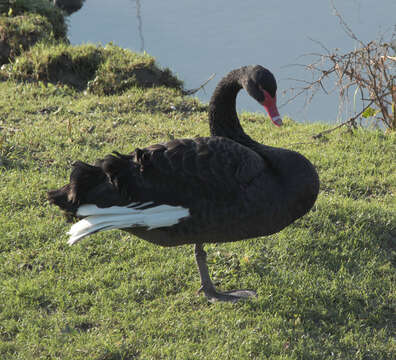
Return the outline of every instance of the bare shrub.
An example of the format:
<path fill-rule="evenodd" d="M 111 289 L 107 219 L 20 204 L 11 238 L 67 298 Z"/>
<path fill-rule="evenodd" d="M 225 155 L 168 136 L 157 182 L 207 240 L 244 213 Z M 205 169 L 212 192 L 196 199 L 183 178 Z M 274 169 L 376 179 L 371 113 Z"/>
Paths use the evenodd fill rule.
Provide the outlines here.
<path fill-rule="evenodd" d="M 396 113 L 395 109 L 396 97 L 396 25 L 388 43 L 383 38 L 365 43 L 358 38 L 341 16 L 333 4 L 334 11 L 347 35 L 357 42 L 357 48 L 347 53 L 340 53 L 338 49 L 330 51 L 322 42 L 316 41 L 322 49 L 322 53 L 308 54 L 314 56 L 314 61 L 309 64 L 297 64 L 312 73 L 312 81 L 296 80 L 303 86 L 290 89 L 293 93 L 286 103 L 290 102 L 302 94 L 306 95 L 306 104 L 310 103 L 318 91 L 323 91 L 327 94 L 334 91 L 338 91 L 341 110 L 346 102 L 350 101 L 352 93 L 355 105 L 357 99 L 361 99 L 361 107 L 358 111 L 355 106 L 354 113 L 348 120 L 336 127 L 337 128 L 343 125 L 357 125 L 356 121 L 363 118 L 368 119 L 375 123 L 381 122 L 388 131 L 396 131 Z M 334 86 L 329 92 L 326 88 L 326 80 L 334 80 Z"/>

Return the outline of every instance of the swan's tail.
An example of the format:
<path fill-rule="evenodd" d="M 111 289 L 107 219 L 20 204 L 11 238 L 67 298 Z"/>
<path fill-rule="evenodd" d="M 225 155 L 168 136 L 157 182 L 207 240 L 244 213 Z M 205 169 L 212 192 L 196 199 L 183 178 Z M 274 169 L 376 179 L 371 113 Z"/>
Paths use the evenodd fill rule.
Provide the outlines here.
<path fill-rule="evenodd" d="M 71 245 L 85 237 L 99 231 L 137 227 L 146 227 L 148 230 L 160 227 L 167 227 L 177 224 L 183 218 L 189 216 L 189 210 L 180 206 L 160 205 L 155 205 L 151 202 L 141 204 L 137 203 L 132 203 L 127 206 L 114 206 L 106 208 L 99 208 L 95 205 L 89 204 L 83 205 L 78 208 L 76 215 L 84 218 L 72 226 L 68 233 L 70 236 L 68 243 Z"/>
<path fill-rule="evenodd" d="M 119 206 L 123 206 L 132 202 L 135 195 L 135 181 L 142 175 L 138 164 L 134 164 L 131 160 L 131 156 L 123 155 L 116 153 L 113 155 L 108 155 L 105 159 L 96 161 L 95 165 L 90 165 L 80 161 L 74 163 L 68 184 L 59 189 L 47 192 L 49 202 L 60 207 L 64 211 L 70 215 L 78 217 L 77 211 L 81 205 L 88 204 L 92 204 L 96 205 L 100 208 L 107 208 L 115 205 Z"/>
<path fill-rule="evenodd" d="M 75 162 L 70 178 L 70 183 L 57 190 L 49 191 L 48 196 L 50 203 L 58 206 L 69 215 L 82 219 L 72 226 L 68 234 L 70 235 L 69 244 L 73 244 L 84 237 L 99 231 L 114 229 L 121 229 L 137 227 L 143 227 L 149 230 L 160 227 L 168 227 L 176 224 L 183 218 L 189 216 L 189 210 L 183 207 L 154 203 L 148 200 L 139 201 L 135 200 L 138 194 L 134 193 L 140 188 L 135 185 L 141 175 L 139 165 L 134 163 L 131 156 L 118 154 L 108 156 L 103 160 L 98 160 L 94 166 L 81 162 Z M 148 191 L 145 198 L 150 198 Z"/>
<path fill-rule="evenodd" d="M 76 213 L 79 206 L 85 203 L 96 203 L 95 199 L 100 199 L 99 206 L 106 205 L 105 201 L 111 204 L 112 198 L 119 198 L 119 195 L 113 185 L 109 182 L 108 178 L 102 168 L 98 166 L 93 166 L 79 161 L 73 164 L 73 168 L 70 177 L 70 183 L 59 189 L 50 191 L 47 194 L 49 202 L 59 207 L 69 215 L 76 216 Z"/>

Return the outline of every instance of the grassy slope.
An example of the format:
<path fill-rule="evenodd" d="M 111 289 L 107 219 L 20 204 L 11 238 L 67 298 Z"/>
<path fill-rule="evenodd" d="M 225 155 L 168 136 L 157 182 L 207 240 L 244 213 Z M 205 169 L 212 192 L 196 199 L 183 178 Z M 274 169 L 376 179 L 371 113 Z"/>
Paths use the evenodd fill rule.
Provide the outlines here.
<path fill-rule="evenodd" d="M 395 136 L 365 131 L 334 133 L 319 141 L 297 145 L 290 144 L 307 141 L 309 135 L 324 129 L 325 125 L 299 125 L 288 120 L 282 129 L 274 128 L 263 115 L 247 114 L 242 115 L 245 128 L 253 137 L 266 144 L 289 147 L 304 153 L 318 168 L 322 183 L 321 192 L 313 212 L 276 235 L 236 243 L 207 246 L 211 272 L 222 289 L 244 287 L 258 289 L 258 299 L 238 304 L 208 304 L 203 297 L 195 295 L 199 282 L 191 246 L 172 248 L 160 248 L 120 231 L 99 233 L 73 247 L 66 246 L 68 225 L 57 210 L 46 203 L 45 191 L 66 183 L 70 165 L 76 159 L 91 161 L 112 151 L 128 152 L 137 147 L 178 137 L 190 137 L 208 134 L 205 109 L 194 100 L 181 97 L 177 91 L 168 89 L 132 90 L 120 96 L 99 97 L 53 86 L 25 85 L 0 82 L 0 156 L 3 162 L 0 174 L 0 359 L 245 359 L 393 359 L 396 352 L 395 283 L 396 203 Z"/>

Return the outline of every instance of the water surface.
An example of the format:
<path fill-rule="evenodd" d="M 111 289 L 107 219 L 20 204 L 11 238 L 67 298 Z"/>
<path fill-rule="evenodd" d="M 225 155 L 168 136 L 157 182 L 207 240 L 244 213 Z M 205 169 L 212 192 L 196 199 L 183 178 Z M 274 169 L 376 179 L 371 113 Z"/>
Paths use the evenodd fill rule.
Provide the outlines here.
<path fill-rule="evenodd" d="M 327 1 L 307 0 L 298 2 L 293 0 L 215 0 L 185 1 L 169 0 L 165 2 L 156 0 L 87 0 L 81 10 L 71 16 L 69 35 L 72 44 L 91 42 L 105 44 L 111 41 L 120 46 L 137 51 L 145 51 L 156 58 L 159 65 L 171 68 L 185 84 L 185 88 L 195 88 L 205 81 L 213 72 L 217 76 L 197 96 L 207 103 L 216 84 L 228 71 L 243 65 L 260 64 L 269 68 L 277 78 L 280 91 L 297 85 L 288 78 L 310 79 L 309 73 L 288 65 L 295 63 L 307 63 L 310 58 L 300 58 L 305 54 L 324 50 L 310 38 L 319 40 L 330 49 L 338 48 L 344 51 L 351 51 L 357 44 L 346 35 L 332 11 L 331 3 Z M 396 0 L 344 0 L 334 2 L 349 25 L 362 41 L 369 41 L 384 33 L 391 34 L 396 22 Z M 337 94 L 317 96 L 308 107 L 304 108 L 305 98 L 301 97 L 280 109 L 282 115 L 288 115 L 297 121 L 308 122 L 318 121 L 335 122 L 338 111 Z M 238 110 L 263 111 L 262 107 L 242 92 L 238 97 Z M 279 104 L 285 100 L 279 92 Z"/>

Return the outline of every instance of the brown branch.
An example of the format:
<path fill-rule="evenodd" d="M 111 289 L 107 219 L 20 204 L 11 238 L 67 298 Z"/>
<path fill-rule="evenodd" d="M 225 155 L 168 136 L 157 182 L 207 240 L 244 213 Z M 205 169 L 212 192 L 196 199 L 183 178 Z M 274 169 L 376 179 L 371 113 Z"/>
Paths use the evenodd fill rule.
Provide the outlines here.
<path fill-rule="evenodd" d="M 330 51 L 321 41 L 311 38 L 312 37 L 307 37 L 310 38 L 308 39 L 322 47 L 327 53 L 330 57 L 331 53 Z"/>
<path fill-rule="evenodd" d="M 368 100 L 372 104 L 379 108 L 381 115 L 376 119 L 383 122 L 386 127 L 390 129 L 396 129 L 396 121 L 393 119 L 396 115 L 391 116 L 388 111 L 389 106 L 393 106 L 394 101 L 390 98 L 393 93 L 392 89 L 395 78 L 391 71 L 394 69 L 393 62 L 393 58 L 389 59 L 388 50 L 389 44 L 378 41 L 371 41 L 366 44 L 359 40 L 343 19 L 333 5 L 336 15 L 340 20 L 341 24 L 348 35 L 361 44 L 361 47 L 345 54 L 339 54 L 337 49 L 332 53 L 321 43 L 316 41 L 326 53 L 324 54 L 317 54 L 318 58 L 309 64 L 295 64 L 295 66 L 299 66 L 311 71 L 313 75 L 312 81 L 294 79 L 303 86 L 291 89 L 294 94 L 280 106 L 286 105 L 302 94 L 306 93 L 305 107 L 311 102 L 317 92 L 321 90 L 327 94 L 337 89 L 339 90 L 339 112 L 342 111 L 343 103 L 349 99 L 351 87 L 355 86 L 360 90 L 362 101 Z M 330 79 L 334 75 L 336 80 L 334 87 L 329 92 L 325 85 L 325 81 Z M 340 126 L 353 122 L 359 115 L 352 117 Z M 369 95 L 369 99 L 365 99 L 367 92 Z M 366 109 L 363 102 L 363 111 Z M 396 36 L 392 34 L 392 39 Z"/>
<path fill-rule="evenodd" d="M 367 106 L 363 108 L 364 109 L 354 116 L 350 118 L 346 121 L 332 128 L 321 132 L 317 134 L 312 136 L 313 139 L 317 139 L 321 137 L 325 134 L 332 132 L 337 129 L 345 125 L 352 123 L 368 109 L 374 102 L 373 99 Z"/>
<path fill-rule="evenodd" d="M 216 74 L 214 72 L 204 83 L 197 88 L 188 90 L 183 90 L 183 95 L 190 95 L 194 94 L 199 91 L 199 90 L 204 88 L 205 85 L 214 78 Z"/>
<path fill-rule="evenodd" d="M 374 74 L 370 64 L 370 60 L 369 62 L 368 60 L 367 67 L 372 77 L 373 85 L 371 89 L 375 96 L 375 102 L 376 104 L 380 109 L 383 115 L 384 119 L 388 119 L 389 117 L 386 107 L 383 104 L 381 100 L 380 96 L 378 92 L 377 82 L 375 74 Z"/>
<path fill-rule="evenodd" d="M 347 35 L 351 37 L 353 39 L 357 41 L 363 46 L 364 46 L 364 43 L 359 39 L 357 37 L 354 33 L 350 28 L 336 8 L 333 0 L 331 0 L 332 7 L 334 11 L 336 17 L 339 19 L 340 23 L 342 26 Z"/>

